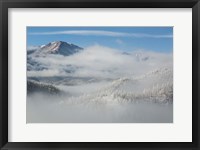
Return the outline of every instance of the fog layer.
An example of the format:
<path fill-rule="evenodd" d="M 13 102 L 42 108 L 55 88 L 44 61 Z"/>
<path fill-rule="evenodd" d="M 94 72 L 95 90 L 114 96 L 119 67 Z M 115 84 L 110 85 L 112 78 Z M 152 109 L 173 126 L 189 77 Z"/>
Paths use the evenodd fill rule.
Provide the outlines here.
<path fill-rule="evenodd" d="M 56 55 L 50 54 L 46 56 L 39 57 L 34 56 L 32 52 L 28 57 L 27 72 L 28 80 L 31 84 L 30 93 L 27 97 L 27 122 L 30 123 L 111 123 L 169 123 L 173 122 L 173 63 L 172 54 L 153 52 L 142 50 L 138 51 L 126 52 L 96 45 L 96 46 L 89 47 L 75 54 L 68 56 Z M 56 89 L 56 94 L 49 94 L 55 91 Z"/>

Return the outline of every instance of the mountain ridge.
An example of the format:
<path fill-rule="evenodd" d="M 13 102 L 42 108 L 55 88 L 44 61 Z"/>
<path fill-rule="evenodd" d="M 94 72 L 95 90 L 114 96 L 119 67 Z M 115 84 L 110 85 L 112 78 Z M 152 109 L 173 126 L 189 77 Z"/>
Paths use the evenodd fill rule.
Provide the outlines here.
<path fill-rule="evenodd" d="M 72 44 L 62 41 L 55 41 L 51 42 L 45 45 L 40 46 L 38 49 L 31 53 L 33 55 L 38 57 L 41 56 L 45 56 L 49 54 L 59 54 L 65 56 L 73 55 L 74 54 L 82 50 L 83 50 L 83 48 L 78 46 L 74 44 Z"/>

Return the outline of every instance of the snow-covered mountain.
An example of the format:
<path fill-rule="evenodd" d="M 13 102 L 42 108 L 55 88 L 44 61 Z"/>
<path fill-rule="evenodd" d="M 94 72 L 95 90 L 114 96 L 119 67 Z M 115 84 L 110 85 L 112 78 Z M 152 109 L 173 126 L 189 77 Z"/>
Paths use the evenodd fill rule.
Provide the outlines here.
<path fill-rule="evenodd" d="M 60 41 L 53 41 L 55 42 L 51 42 L 45 45 L 40 46 L 39 48 L 32 53 L 33 55 L 38 57 L 39 56 L 46 56 L 48 54 L 59 54 L 64 56 L 68 56 L 78 52 L 84 48 L 82 48 L 76 45 L 67 43 L 68 42 Z"/>
<path fill-rule="evenodd" d="M 115 104 L 122 103 L 137 102 L 135 103 L 142 102 L 147 102 L 160 103 L 164 104 L 173 102 L 173 70 L 170 68 L 161 68 L 149 72 L 145 74 L 140 76 L 124 77 L 111 81 L 105 82 L 105 84 L 101 86 L 96 86 L 94 85 L 98 85 L 98 81 L 96 84 L 92 82 L 88 82 L 83 85 L 76 85 L 70 86 L 68 85 L 66 86 L 62 84 L 57 84 L 58 88 L 54 85 L 55 86 L 43 82 L 37 81 L 33 78 L 30 80 L 28 80 L 28 92 L 31 93 L 37 92 L 44 93 L 49 93 L 54 95 L 58 93 L 58 91 L 63 91 L 63 94 L 68 95 L 65 100 L 66 103 L 96 103 L 100 104 L 115 103 Z M 91 85 L 95 86 L 93 90 L 89 92 L 85 92 L 83 89 L 84 86 L 88 90 Z M 74 80 L 72 77 L 71 79 L 72 83 Z M 72 90 L 76 90 L 76 92 Z"/>
<path fill-rule="evenodd" d="M 140 76 L 136 77 L 123 77 L 113 81 L 109 83 L 103 87 L 87 94 L 85 93 L 77 97 L 72 97 L 68 98 L 68 103 L 71 99 L 71 102 L 77 101 L 85 103 L 86 102 L 91 103 L 89 102 L 94 102 L 99 104 L 116 103 L 138 102 L 144 102 L 165 103 L 172 103 L 173 101 L 173 70 L 170 68 L 161 68 L 152 71 Z"/>
<path fill-rule="evenodd" d="M 28 53 L 27 60 L 27 69 L 28 71 L 35 70 L 39 71 L 40 70 L 49 69 L 45 64 L 38 61 L 38 58 L 42 58 L 46 59 L 46 57 L 49 57 L 48 54 L 54 54 L 62 56 L 69 56 L 79 52 L 83 50 L 84 49 L 76 45 L 67 43 L 68 42 L 58 41 L 53 41 L 55 42 L 51 42 L 45 45 L 37 46 L 31 46 L 27 47 L 27 55 Z"/>

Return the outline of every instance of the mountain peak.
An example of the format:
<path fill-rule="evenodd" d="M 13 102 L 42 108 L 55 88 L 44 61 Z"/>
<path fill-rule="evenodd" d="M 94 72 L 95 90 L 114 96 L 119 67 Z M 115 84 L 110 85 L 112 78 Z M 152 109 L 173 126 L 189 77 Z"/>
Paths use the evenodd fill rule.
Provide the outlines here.
<path fill-rule="evenodd" d="M 62 41 L 53 41 L 49 43 L 50 44 L 60 44 L 64 43 L 69 44 L 69 43 Z M 47 44 L 47 45 L 48 45 L 48 44 Z"/>
<path fill-rule="evenodd" d="M 43 56 L 47 54 L 58 54 L 66 56 L 68 56 L 80 51 L 80 50 L 84 49 L 76 45 L 67 43 L 68 42 L 60 41 L 54 41 L 52 42 L 51 42 L 43 46 L 39 49 L 36 51 L 36 55 L 38 56 L 42 55 Z"/>

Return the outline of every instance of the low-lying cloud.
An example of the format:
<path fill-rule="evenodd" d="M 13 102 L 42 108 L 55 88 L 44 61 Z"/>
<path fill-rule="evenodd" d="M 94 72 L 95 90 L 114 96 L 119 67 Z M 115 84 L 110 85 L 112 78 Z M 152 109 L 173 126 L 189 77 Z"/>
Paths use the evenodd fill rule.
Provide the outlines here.
<path fill-rule="evenodd" d="M 37 92 L 27 96 L 27 122 L 30 123 L 173 123 L 173 60 L 172 53 L 161 53 L 142 50 L 129 52 L 125 52 L 118 50 L 105 47 L 99 45 L 95 45 L 87 48 L 75 54 L 68 56 L 49 54 L 44 57 L 37 57 L 32 54 L 28 55 L 29 59 L 34 63 L 28 65 L 39 66 L 47 69 L 36 70 L 32 69 L 27 72 L 28 76 L 39 80 L 41 79 L 36 77 L 47 77 L 37 84 L 51 84 L 48 77 L 57 77 L 63 76 L 65 77 L 58 80 L 52 80 L 53 86 L 54 86 L 64 93 L 60 95 L 49 95 L 45 93 Z"/>
<path fill-rule="evenodd" d="M 28 71 L 28 76 L 57 76 L 55 75 L 64 76 L 72 76 L 83 77 L 87 76 L 94 77 L 112 77 L 117 78 L 115 77 L 134 75 L 139 75 L 147 72 L 157 68 L 168 66 L 172 67 L 173 62 L 171 53 L 160 53 L 156 52 L 144 51 L 123 52 L 119 50 L 113 49 L 97 45 L 95 46 L 89 47 L 80 52 L 70 56 L 55 55 L 51 54 L 45 57 L 32 57 L 32 59 L 41 64 L 48 69 L 41 70 L 37 71 L 36 70 Z"/>

